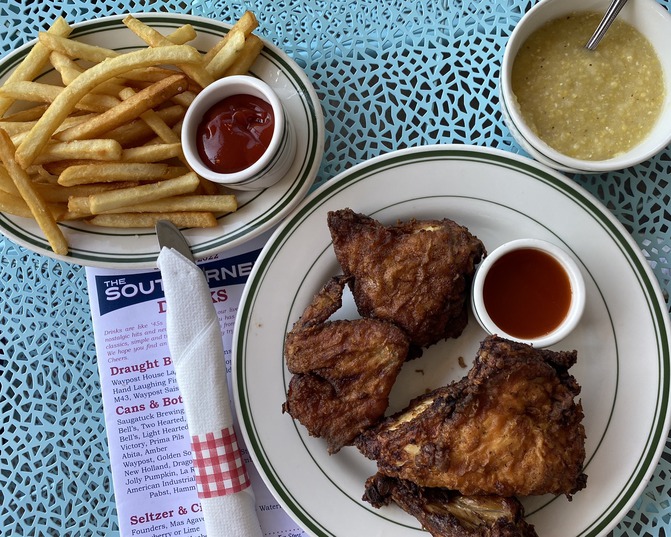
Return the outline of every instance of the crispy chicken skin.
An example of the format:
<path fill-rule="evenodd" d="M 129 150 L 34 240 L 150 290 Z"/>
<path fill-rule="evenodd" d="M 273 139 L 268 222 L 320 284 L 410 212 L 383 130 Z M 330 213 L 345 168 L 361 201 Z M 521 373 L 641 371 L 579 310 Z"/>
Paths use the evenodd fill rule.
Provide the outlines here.
<path fill-rule="evenodd" d="M 377 461 L 378 471 L 389 476 L 410 480 L 423 487 L 441 487 L 458 491 L 467 496 L 489 494 L 509 497 L 550 493 L 570 496 L 586 486 L 586 476 L 582 472 L 585 455 L 582 405 L 574 400 L 581 388 L 568 370 L 577 361 L 577 353 L 543 350 L 490 335 L 482 342 L 473 367 L 464 379 L 414 399 L 406 409 L 384 420 L 376 427 L 362 434 L 355 443 L 364 455 Z"/>
<path fill-rule="evenodd" d="M 389 404 L 389 394 L 408 352 L 409 342 L 402 330 L 387 322 L 371 319 L 327 321 L 329 317 L 341 307 L 341 296 L 348 277 L 333 277 L 316 296 L 287 336 L 285 342 L 285 361 L 292 376 L 283 410 L 306 427 L 311 436 L 325 438 L 329 453 L 335 453 L 344 446 L 351 445 L 355 437 L 381 420 Z"/>
<path fill-rule="evenodd" d="M 377 318 L 395 323 L 406 331 L 413 344 L 421 348 L 429 346 L 443 339 L 460 336 L 466 325 L 469 289 L 475 266 L 486 253 L 483 244 L 464 227 L 448 219 L 403 222 L 387 227 L 372 218 L 347 209 L 329 212 L 327 220 L 336 256 L 345 274 L 354 277 L 350 284 L 359 313 L 364 317 Z"/>
<path fill-rule="evenodd" d="M 433 537 L 538 537 L 533 526 L 524 521 L 524 508 L 516 498 L 506 498 L 492 495 L 474 496 L 464 496 L 456 492 L 445 489 L 420 487 L 412 482 L 378 474 L 367 479 L 363 499 L 378 508 L 393 502 L 410 515 L 414 516 Z"/>

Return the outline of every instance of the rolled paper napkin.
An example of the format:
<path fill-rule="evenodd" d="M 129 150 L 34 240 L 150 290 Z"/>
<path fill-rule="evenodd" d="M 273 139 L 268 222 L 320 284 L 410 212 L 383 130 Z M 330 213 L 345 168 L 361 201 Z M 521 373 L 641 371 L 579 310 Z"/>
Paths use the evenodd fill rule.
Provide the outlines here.
<path fill-rule="evenodd" d="M 256 512 L 256 502 L 233 428 L 233 416 L 230 405 L 221 329 L 208 286 L 202 272 L 195 264 L 173 249 L 163 247 L 158 258 L 167 306 L 167 325 L 168 343 L 176 375 L 176 379 L 183 401 L 191 442 L 197 489 L 208 537 L 263 537 Z"/>

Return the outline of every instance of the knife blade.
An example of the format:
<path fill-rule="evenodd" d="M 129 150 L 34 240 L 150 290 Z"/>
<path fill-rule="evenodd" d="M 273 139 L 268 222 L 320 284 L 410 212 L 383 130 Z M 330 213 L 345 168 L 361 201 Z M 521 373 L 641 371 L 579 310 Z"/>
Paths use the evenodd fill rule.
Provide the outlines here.
<path fill-rule="evenodd" d="M 156 231 L 159 245 L 161 248 L 165 247 L 172 248 L 194 263 L 195 261 L 189 245 L 181 231 L 171 222 L 167 220 L 160 220 L 156 222 Z"/>

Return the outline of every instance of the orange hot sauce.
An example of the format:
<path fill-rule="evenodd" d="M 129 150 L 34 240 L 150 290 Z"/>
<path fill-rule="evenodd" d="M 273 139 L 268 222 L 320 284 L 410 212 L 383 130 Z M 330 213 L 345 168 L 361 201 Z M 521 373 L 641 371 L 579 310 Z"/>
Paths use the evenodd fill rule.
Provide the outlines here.
<path fill-rule="evenodd" d="M 552 331 L 565 319 L 571 303 L 572 293 L 569 278 L 562 266 L 550 254 L 531 248 L 527 248 L 509 252 L 494 263 L 488 274 L 483 287 L 484 303 L 488 313 L 496 325 L 511 336 L 522 339 L 530 339 L 542 336 Z"/>

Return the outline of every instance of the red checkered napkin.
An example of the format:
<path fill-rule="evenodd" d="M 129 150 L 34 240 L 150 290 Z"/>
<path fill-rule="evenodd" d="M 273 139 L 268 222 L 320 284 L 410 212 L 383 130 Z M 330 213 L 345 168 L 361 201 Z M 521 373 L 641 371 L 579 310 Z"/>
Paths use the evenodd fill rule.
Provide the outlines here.
<path fill-rule="evenodd" d="M 239 492 L 250 486 L 250 482 L 237 441 L 233 427 L 229 427 L 218 432 L 192 436 L 191 443 L 198 494 L 200 498 L 210 498 Z"/>

